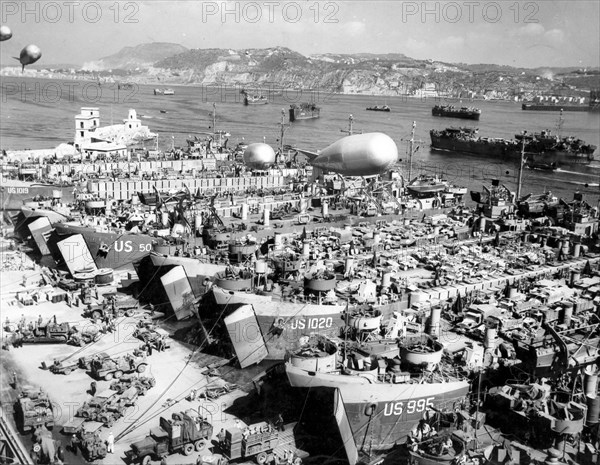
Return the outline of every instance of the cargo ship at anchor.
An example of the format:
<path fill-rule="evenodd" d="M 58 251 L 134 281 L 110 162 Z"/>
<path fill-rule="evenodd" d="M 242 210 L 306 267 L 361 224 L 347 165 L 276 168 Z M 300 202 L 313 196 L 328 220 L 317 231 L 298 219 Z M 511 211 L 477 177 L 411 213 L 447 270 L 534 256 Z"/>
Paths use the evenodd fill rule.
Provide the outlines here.
<path fill-rule="evenodd" d="M 294 104 L 290 105 L 289 114 L 289 118 L 290 122 L 301 120 L 314 119 L 320 118 L 320 108 L 314 104 L 310 103 L 302 103 L 298 105 Z"/>
<path fill-rule="evenodd" d="M 481 110 L 477 108 L 469 107 L 461 107 L 459 108 L 452 105 L 437 105 L 432 108 L 432 116 L 449 117 L 474 120 L 479 120 L 481 114 Z"/>
<path fill-rule="evenodd" d="M 587 165 L 593 161 L 596 147 L 574 137 L 560 137 L 553 135 L 548 131 L 532 134 L 517 134 L 515 139 L 491 138 L 478 136 L 478 129 L 462 127 L 458 128 L 453 127 L 442 130 L 430 130 L 431 149 L 502 158 L 519 158 L 523 149 L 526 153 L 528 160 L 560 165 Z"/>
<path fill-rule="evenodd" d="M 576 111 L 583 112 L 592 111 L 592 107 L 590 105 L 580 104 L 559 104 L 551 103 L 547 104 L 523 103 L 522 106 L 522 110 L 527 111 Z"/>

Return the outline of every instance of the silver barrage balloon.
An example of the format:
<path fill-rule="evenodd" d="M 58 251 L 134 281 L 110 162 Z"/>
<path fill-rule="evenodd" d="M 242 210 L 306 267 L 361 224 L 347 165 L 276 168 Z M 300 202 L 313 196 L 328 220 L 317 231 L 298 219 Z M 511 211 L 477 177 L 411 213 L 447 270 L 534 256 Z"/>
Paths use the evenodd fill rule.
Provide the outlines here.
<path fill-rule="evenodd" d="M 276 157 L 275 153 L 272 147 L 264 143 L 255 143 L 248 145 L 243 155 L 244 164 L 250 168 L 255 169 L 265 169 L 274 164 Z"/>
<path fill-rule="evenodd" d="M 22 71 L 26 65 L 32 64 L 36 62 L 41 58 L 42 54 L 40 48 L 37 46 L 32 44 L 25 47 L 21 50 L 19 58 L 13 57 L 18 60 L 22 65 Z"/>
<path fill-rule="evenodd" d="M 4 41 L 9 39 L 12 37 L 12 33 L 11 29 L 7 26 L 0 26 L 0 41 Z"/>
<path fill-rule="evenodd" d="M 394 141 L 384 133 L 364 133 L 345 137 L 335 142 L 317 153 L 301 149 L 297 150 L 309 157 L 311 165 L 326 170 L 335 172 L 345 176 L 369 176 L 381 174 L 390 169 L 398 161 L 398 150 Z"/>

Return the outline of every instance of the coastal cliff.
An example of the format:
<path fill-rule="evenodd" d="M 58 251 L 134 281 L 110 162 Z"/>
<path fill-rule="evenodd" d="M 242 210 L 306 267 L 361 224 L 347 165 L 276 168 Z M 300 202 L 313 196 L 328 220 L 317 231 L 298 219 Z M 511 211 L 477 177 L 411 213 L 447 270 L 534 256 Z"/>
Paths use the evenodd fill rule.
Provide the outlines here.
<path fill-rule="evenodd" d="M 381 54 L 325 54 L 305 56 L 286 47 L 274 47 L 262 49 L 190 49 L 174 43 L 152 43 L 124 48 L 117 53 L 85 64 L 79 69 L 54 69 L 31 67 L 24 72 L 27 76 L 74 79 L 88 79 L 103 82 L 131 83 L 157 85 L 215 85 L 252 90 L 260 92 L 266 89 L 311 89 L 321 92 L 374 95 L 396 95 L 416 97 L 529 100 L 542 95 L 561 96 L 571 99 L 585 99 L 591 89 L 600 88 L 600 71 L 571 68 L 528 69 L 486 64 L 471 65 L 414 59 L 399 53 Z M 21 75 L 20 67 L 3 67 L 2 75 Z"/>

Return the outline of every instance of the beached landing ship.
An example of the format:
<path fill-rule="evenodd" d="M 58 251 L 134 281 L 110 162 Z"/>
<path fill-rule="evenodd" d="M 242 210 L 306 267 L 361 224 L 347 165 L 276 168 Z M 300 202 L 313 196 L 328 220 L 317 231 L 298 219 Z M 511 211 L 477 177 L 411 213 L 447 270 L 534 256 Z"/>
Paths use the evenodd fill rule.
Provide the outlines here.
<path fill-rule="evenodd" d="M 285 366 L 290 385 L 297 387 L 327 387 L 336 389 L 335 402 L 335 413 L 339 423 L 348 423 L 352 437 L 343 437 L 350 463 L 354 465 L 358 449 L 367 452 L 389 449 L 407 436 L 416 423 L 425 416 L 428 409 L 453 409 L 461 404 L 468 393 L 469 385 L 467 381 L 447 376 L 441 366 L 442 346 L 437 342 L 416 340 L 398 349 L 401 355 L 391 359 L 371 355 L 360 346 L 346 350 L 346 355 L 340 364 L 335 358 L 339 351 L 335 347 L 338 342 L 318 340 L 315 346 L 306 345 L 291 355 Z"/>
<path fill-rule="evenodd" d="M 288 350 L 298 348 L 300 339 L 314 333 L 337 336 L 344 322 L 342 316 L 346 305 L 313 301 L 306 299 L 281 295 L 285 289 L 278 292 L 265 292 L 261 289 L 252 290 L 254 279 L 266 279 L 267 268 L 266 263 L 258 261 L 256 265 L 256 276 L 245 272 L 231 274 L 231 266 L 228 272 L 217 274 L 208 298 L 205 302 L 206 310 L 202 319 L 205 326 L 209 327 L 214 324 L 209 314 L 209 308 L 214 310 L 214 302 L 221 308 L 232 309 L 223 321 L 229 334 L 253 334 L 257 335 L 252 342 L 233 337 L 224 339 L 229 339 L 242 366 L 248 366 L 263 359 L 283 360 Z M 305 290 L 320 298 L 336 286 L 336 280 L 319 277 L 310 277 L 305 277 Z M 251 352 L 251 358 L 245 355 L 252 346 L 261 347 Z M 222 312 L 216 312 L 216 316 L 219 320 Z"/>

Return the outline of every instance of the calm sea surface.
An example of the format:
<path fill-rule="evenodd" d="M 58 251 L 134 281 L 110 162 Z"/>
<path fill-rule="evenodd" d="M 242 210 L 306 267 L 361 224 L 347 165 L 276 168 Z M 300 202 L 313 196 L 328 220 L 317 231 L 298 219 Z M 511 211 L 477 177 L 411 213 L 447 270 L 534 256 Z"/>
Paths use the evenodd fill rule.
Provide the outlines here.
<path fill-rule="evenodd" d="M 247 143 L 264 141 L 274 146 L 279 145 L 281 110 L 289 108 L 289 104 L 312 100 L 322 107 L 320 119 L 293 123 L 285 132 L 285 143 L 313 150 L 321 149 L 344 135 L 341 131 L 348 129 L 348 116 L 353 114 L 355 131 L 386 133 L 396 141 L 400 152 L 401 164 L 405 166 L 412 122 L 416 122 L 417 150 L 413 159 L 413 175 L 421 173 L 439 173 L 458 184 L 477 190 L 496 178 L 512 189 L 516 188 L 518 168 L 516 161 L 430 151 L 429 130 L 454 126 L 478 126 L 480 136 L 512 138 L 523 129 L 533 133 L 547 128 L 556 133 L 559 113 L 522 111 L 520 104 L 511 102 L 467 101 L 449 103 L 478 106 L 483 111 L 479 122 L 431 116 L 431 107 L 441 101 L 431 98 L 425 100 L 397 97 L 338 95 L 316 92 L 287 90 L 282 93 L 264 90 L 271 104 L 244 107 L 238 89 L 174 86 L 175 96 L 154 96 L 154 86 L 138 86 L 132 90 L 118 90 L 114 84 L 99 84 L 91 82 L 5 77 L 2 81 L 2 103 L 0 107 L 0 144 L 3 149 L 48 148 L 73 140 L 75 125 L 74 117 L 82 106 L 100 107 L 101 125 L 117 123 L 126 118 L 128 109 L 134 108 L 151 131 L 159 133 L 159 145 L 163 148 L 186 145 L 187 136 L 211 131 L 213 102 L 217 111 L 217 129 L 229 131 L 229 146 L 243 140 Z M 600 152 L 596 150 L 596 159 L 590 166 L 547 172 L 525 169 L 523 194 L 548 189 L 570 200 L 577 189 L 595 204 L 600 198 Z M 564 112 L 561 134 L 575 136 L 600 147 L 600 113 Z M 365 111 L 367 106 L 388 104 L 393 110 L 389 113 Z"/>

